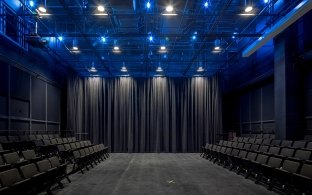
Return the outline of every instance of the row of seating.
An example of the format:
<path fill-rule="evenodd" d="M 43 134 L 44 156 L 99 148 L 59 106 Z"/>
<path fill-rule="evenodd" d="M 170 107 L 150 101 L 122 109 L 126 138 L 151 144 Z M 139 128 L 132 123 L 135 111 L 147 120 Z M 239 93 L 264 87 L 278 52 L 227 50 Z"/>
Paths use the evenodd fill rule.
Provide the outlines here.
<path fill-rule="evenodd" d="M 267 139 L 258 138 L 240 137 L 234 137 L 232 141 L 233 142 L 238 142 L 247 143 L 264 145 L 279 146 L 286 147 L 301 148 L 305 148 L 312 149 L 312 142 L 307 141 L 303 140 L 296 141 L 288 140 Z M 222 142 L 223 142 L 223 140 L 219 140 Z"/>
<path fill-rule="evenodd" d="M 275 139 L 275 134 L 269 133 L 261 133 L 257 134 L 248 134 L 248 136 L 243 136 L 245 137 L 256 138 L 271 139 Z"/>
<path fill-rule="evenodd" d="M 48 194 L 52 194 L 51 188 L 54 184 L 58 184 L 60 188 L 64 187 L 61 182 L 65 177 L 69 183 L 71 182 L 67 175 L 66 170 L 67 164 L 61 164 L 59 158 L 55 156 L 48 159 L 44 159 L 36 162 L 23 165 L 19 167 L 12 168 L 6 171 L 0 172 L 0 182 L 1 186 L 0 190 L 0 194 L 37 194 L 45 190 Z"/>
<path fill-rule="evenodd" d="M 221 141 L 217 144 L 206 144 L 202 154 L 200 155 L 211 161 L 231 170 L 235 170 L 237 174 L 243 173 L 247 179 L 252 175 L 256 183 L 262 182 L 268 185 L 268 189 L 275 187 L 288 192 L 295 190 L 299 191 L 301 193 L 307 193 L 311 192 L 312 180 L 312 171 L 311 150 L 299 148 L 293 148 L 274 146 L 237 142 Z"/>

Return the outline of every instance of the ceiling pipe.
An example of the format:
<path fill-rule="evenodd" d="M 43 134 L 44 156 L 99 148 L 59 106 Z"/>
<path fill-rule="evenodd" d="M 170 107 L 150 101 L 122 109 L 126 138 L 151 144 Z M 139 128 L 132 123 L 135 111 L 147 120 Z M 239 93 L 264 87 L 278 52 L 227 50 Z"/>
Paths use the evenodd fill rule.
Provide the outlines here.
<path fill-rule="evenodd" d="M 281 19 L 271 28 L 264 33 L 262 37 L 261 37 L 248 47 L 242 52 L 242 57 L 248 57 L 258 50 L 260 48 L 270 40 L 276 36 L 284 30 L 295 22 L 305 14 L 312 9 L 312 0 L 304 0 L 285 16 Z"/>

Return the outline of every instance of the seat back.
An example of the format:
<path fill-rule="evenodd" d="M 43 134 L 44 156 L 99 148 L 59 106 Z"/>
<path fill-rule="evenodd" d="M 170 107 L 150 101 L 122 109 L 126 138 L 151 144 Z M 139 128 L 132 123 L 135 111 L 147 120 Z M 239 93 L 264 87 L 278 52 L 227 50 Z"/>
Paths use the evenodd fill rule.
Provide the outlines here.
<path fill-rule="evenodd" d="M 293 157 L 295 150 L 291 148 L 282 148 L 280 154 L 281 155 L 287 157 Z"/>
<path fill-rule="evenodd" d="M 25 150 L 27 151 L 22 151 L 23 156 L 25 160 L 30 160 L 36 158 L 36 155 L 34 150 Z"/>
<path fill-rule="evenodd" d="M 56 167 L 60 166 L 60 162 L 58 158 L 59 157 L 54 156 L 52 157 L 50 157 L 49 160 L 51 164 L 52 167 Z"/>
<path fill-rule="evenodd" d="M 47 135 L 43 135 L 43 139 L 45 140 L 49 139 L 49 136 Z"/>
<path fill-rule="evenodd" d="M 300 171 L 300 174 L 311 179 L 312 179 L 312 164 L 303 164 Z"/>
<path fill-rule="evenodd" d="M 76 149 L 77 148 L 75 143 L 70 143 L 71 150 L 72 149 Z"/>
<path fill-rule="evenodd" d="M 269 146 L 267 145 L 262 145 L 260 146 L 258 151 L 261 152 L 267 152 L 269 148 Z"/>
<path fill-rule="evenodd" d="M 4 171 L 0 173 L 0 179 L 1 183 L 4 187 L 8 187 L 18 182 L 23 180 L 21 176 L 16 168 L 12 169 L 9 170 L 5 171 Z"/>
<path fill-rule="evenodd" d="M 277 140 L 275 139 L 271 141 L 271 145 L 274 146 L 280 146 L 281 144 L 281 140 Z"/>
<path fill-rule="evenodd" d="M 256 160 L 257 154 L 257 153 L 252 152 L 248 152 L 246 159 L 247 157 L 247 159 L 252 161 Z"/>
<path fill-rule="evenodd" d="M 231 153 L 232 156 L 238 156 L 239 152 L 239 150 L 237 149 L 233 149 Z"/>
<path fill-rule="evenodd" d="M 300 150 L 300 149 L 296 151 L 294 157 L 299 159 L 302 160 L 309 160 L 311 157 L 311 150 Z"/>
<path fill-rule="evenodd" d="M 306 141 L 295 141 L 292 146 L 294 148 L 304 148 L 306 144 Z"/>
<path fill-rule="evenodd" d="M 242 137 L 238 137 L 238 142 L 243 142 L 243 138 Z"/>
<path fill-rule="evenodd" d="M 238 137 L 233 137 L 232 141 L 234 142 L 238 142 Z"/>
<path fill-rule="evenodd" d="M 70 144 L 64 144 L 65 150 L 71 150 L 72 149 Z"/>
<path fill-rule="evenodd" d="M 36 140 L 37 139 L 35 135 L 29 135 L 29 140 L 32 141 Z"/>
<path fill-rule="evenodd" d="M 35 135 L 37 140 L 42 139 L 43 139 L 43 136 L 41 135 Z"/>
<path fill-rule="evenodd" d="M 20 168 L 22 175 L 23 173 L 24 178 L 30 178 L 35 175 L 39 173 L 35 164 L 32 163 L 21 167 Z"/>
<path fill-rule="evenodd" d="M 285 160 L 282 166 L 282 169 L 287 171 L 291 173 L 296 173 L 298 170 L 300 166 L 300 163 L 295 161 L 289 160 Z"/>
<path fill-rule="evenodd" d="M 76 159 L 81 157 L 80 153 L 78 152 L 80 151 L 74 151 L 73 154 L 74 158 Z"/>
<path fill-rule="evenodd" d="M 245 143 L 243 149 L 249 150 L 250 149 L 251 145 L 250 143 Z"/>
<path fill-rule="evenodd" d="M 65 149 L 64 145 L 57 145 L 58 151 L 61 152 L 65 151 Z"/>
<path fill-rule="evenodd" d="M 38 168 L 40 172 L 45 172 L 49 170 L 50 168 L 51 170 L 51 167 L 50 162 L 46 159 L 44 160 L 39 161 L 36 163 Z"/>
<path fill-rule="evenodd" d="M 4 159 L 6 162 L 6 163 L 10 164 L 14 164 L 19 162 L 20 160 L 19 156 L 17 152 L 11 152 L 13 153 L 8 153 L 3 155 Z"/>
<path fill-rule="evenodd" d="M 281 158 L 271 157 L 270 157 L 267 163 L 267 165 L 268 165 L 274 168 L 280 168 L 282 163 L 282 159 Z"/>
<path fill-rule="evenodd" d="M 243 150 L 240 150 L 239 155 L 237 155 L 241 158 L 246 158 L 247 154 L 247 151 Z"/>
<path fill-rule="evenodd" d="M 261 164 L 266 164 L 269 158 L 269 156 L 268 155 L 260 154 L 259 154 L 256 159 L 256 161 L 260 163 Z"/>
<path fill-rule="evenodd" d="M 262 144 L 263 140 L 264 139 L 259 138 L 257 139 L 256 139 L 254 143 L 260 145 Z"/>
<path fill-rule="evenodd" d="M 271 139 L 267 138 L 269 139 L 264 139 L 262 143 L 262 145 L 270 145 L 272 141 L 272 139 Z"/>
<path fill-rule="evenodd" d="M 54 134 L 50 134 L 47 136 L 51 139 L 54 139 L 55 138 Z"/>
<path fill-rule="evenodd" d="M 56 139 L 51 139 L 51 144 L 55 145 L 58 144 Z"/>
<path fill-rule="evenodd" d="M 284 140 L 281 142 L 281 146 L 286 147 L 291 147 L 293 143 L 293 141 L 289 140 Z"/>
<path fill-rule="evenodd" d="M 250 148 L 251 151 L 258 151 L 258 150 L 260 146 L 261 145 L 255 144 L 253 144 Z"/>
<path fill-rule="evenodd" d="M 280 147 L 274 146 L 273 146 L 269 148 L 268 153 L 273 154 L 279 154 L 280 150 Z"/>
<path fill-rule="evenodd" d="M 257 138 L 250 138 L 248 142 L 250 143 L 254 143 L 256 139 Z"/>
<path fill-rule="evenodd" d="M 249 137 L 244 137 L 243 140 L 243 142 L 247 143 L 249 141 Z"/>
<path fill-rule="evenodd" d="M 307 149 L 312 149 L 312 142 L 308 142 L 306 146 Z"/>

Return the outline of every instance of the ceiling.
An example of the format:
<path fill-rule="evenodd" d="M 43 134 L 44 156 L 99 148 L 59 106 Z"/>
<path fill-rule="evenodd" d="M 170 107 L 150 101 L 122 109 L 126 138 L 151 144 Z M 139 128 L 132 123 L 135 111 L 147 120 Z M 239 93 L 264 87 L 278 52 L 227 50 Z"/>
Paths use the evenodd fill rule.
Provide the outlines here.
<path fill-rule="evenodd" d="M 150 0 L 150 8 L 146 8 L 148 0 L 61 0 L 32 1 L 35 5 L 31 5 L 30 1 L 18 0 L 24 5 L 23 10 L 17 13 L 27 22 L 26 34 L 39 36 L 41 40 L 48 41 L 41 49 L 45 51 L 62 66 L 74 69 L 78 73 L 83 76 L 103 76 L 107 77 L 122 76 L 147 77 L 160 75 L 178 77 L 199 75 L 200 76 L 209 76 L 226 69 L 229 64 L 239 63 L 241 59 L 241 50 L 260 37 L 266 28 L 272 26 L 278 19 L 286 14 L 301 1 L 297 0 L 211 0 Z M 252 4 L 254 9 L 246 17 L 244 10 L 247 4 Z M 167 5 L 172 5 L 174 9 L 172 13 L 177 15 L 165 15 Z M 36 10 L 41 5 L 45 5 L 47 12 L 43 14 Z M 216 40 L 219 40 L 221 48 L 218 52 L 214 50 Z M 97 10 L 98 5 L 104 5 L 105 11 L 101 13 Z M 159 72 L 155 71 L 159 66 L 163 70 Z M 115 46 L 119 46 L 119 51 L 114 51 Z M 161 46 L 166 46 L 165 50 L 161 51 Z M 73 46 L 78 47 L 77 51 L 73 50 Z M 121 71 L 123 66 L 128 70 Z M 92 65 L 96 71 L 91 70 Z M 202 71 L 197 71 L 200 66 Z M 208 7 L 204 6 L 207 1 Z"/>

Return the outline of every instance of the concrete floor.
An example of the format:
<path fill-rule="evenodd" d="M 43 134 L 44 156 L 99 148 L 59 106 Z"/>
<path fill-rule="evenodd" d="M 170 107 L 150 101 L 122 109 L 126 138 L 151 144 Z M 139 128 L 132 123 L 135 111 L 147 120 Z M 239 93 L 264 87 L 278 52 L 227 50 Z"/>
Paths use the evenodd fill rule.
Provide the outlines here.
<path fill-rule="evenodd" d="M 65 188 L 53 192 L 58 195 L 82 195 L 91 194 L 97 195 L 101 194 L 110 195 L 119 195 L 123 194 L 136 195 L 184 195 L 199 195 L 203 194 L 224 195 L 236 194 L 245 195 L 249 194 L 256 195 L 276 194 L 269 191 L 263 186 L 255 184 L 250 180 L 212 163 L 200 157 L 199 154 L 171 153 L 148 153 L 144 154 L 140 153 L 113 153 L 110 158 L 85 172 L 85 174 L 77 173 L 70 176 L 72 183 L 68 184 L 64 179 Z"/>

